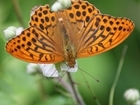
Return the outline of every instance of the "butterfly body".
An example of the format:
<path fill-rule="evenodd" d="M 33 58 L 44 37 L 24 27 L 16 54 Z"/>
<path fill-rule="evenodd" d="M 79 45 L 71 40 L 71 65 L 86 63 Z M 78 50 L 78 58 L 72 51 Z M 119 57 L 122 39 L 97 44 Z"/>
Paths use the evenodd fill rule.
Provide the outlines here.
<path fill-rule="evenodd" d="M 64 24 L 63 18 L 59 18 L 58 22 L 59 21 L 58 23 L 60 24 L 60 29 L 58 30 L 61 30 L 61 34 L 63 46 L 63 50 L 62 48 L 61 51 L 62 49 L 64 54 L 62 56 L 64 55 L 64 61 L 68 63 L 66 64 L 68 64 L 70 68 L 73 68 L 75 64 L 75 59 L 77 58 L 76 55 L 76 50 L 73 44 L 71 39 L 70 38 L 71 35 L 69 35 L 70 33 L 69 34 L 67 30 L 69 29 L 65 26 L 67 24 Z"/>
<path fill-rule="evenodd" d="M 55 12 L 50 11 L 49 5 L 41 6 L 35 10 L 31 17 L 29 24 L 29 27 L 23 31 L 20 35 L 15 37 L 8 41 L 6 45 L 6 51 L 8 52 L 15 57 L 28 62 L 41 63 L 56 63 L 64 61 L 67 62 L 68 66 L 71 68 L 73 68 L 75 64 L 75 59 L 78 58 L 93 56 L 104 52 L 109 50 L 113 48 L 125 40 L 130 34 L 133 30 L 134 28 L 134 24 L 130 19 L 110 16 L 111 15 L 101 14 L 100 12 L 95 6 L 86 1 L 78 0 L 76 0 L 71 2 L 72 5 L 69 8 Z"/>

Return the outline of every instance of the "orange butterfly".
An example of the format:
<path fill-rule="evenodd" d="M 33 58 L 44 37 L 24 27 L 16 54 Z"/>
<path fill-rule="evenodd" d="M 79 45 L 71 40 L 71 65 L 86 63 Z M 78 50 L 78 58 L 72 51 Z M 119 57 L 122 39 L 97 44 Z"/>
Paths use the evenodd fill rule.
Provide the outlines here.
<path fill-rule="evenodd" d="M 134 28 L 134 24 L 130 19 L 113 17 L 105 14 L 101 14 L 99 10 L 93 5 L 86 1 L 76 0 L 78 1 L 72 1 L 71 4 L 72 4 L 69 8 L 55 12 L 50 11 L 49 5 L 41 6 L 35 10 L 33 15 L 31 17 L 29 24 L 29 28 L 25 29 L 20 35 L 13 38 L 6 44 L 6 50 L 13 56 L 25 61 L 29 62 L 49 64 L 50 63 L 55 63 L 63 61 L 67 62 L 70 68 L 73 68 L 75 64 L 75 59 L 78 58 L 87 57 L 102 53 L 113 48 L 125 40 L 133 30 Z"/>

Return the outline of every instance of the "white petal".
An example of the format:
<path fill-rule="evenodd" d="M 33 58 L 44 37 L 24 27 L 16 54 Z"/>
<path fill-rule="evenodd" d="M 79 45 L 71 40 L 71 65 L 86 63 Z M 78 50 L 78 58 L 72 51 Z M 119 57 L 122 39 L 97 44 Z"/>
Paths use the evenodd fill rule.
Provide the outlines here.
<path fill-rule="evenodd" d="M 27 73 L 32 74 L 30 73 L 35 73 L 39 68 L 38 64 L 33 63 L 29 63 L 27 66 Z"/>
<path fill-rule="evenodd" d="M 71 0 L 58 0 L 59 3 L 60 1 L 60 3 L 63 7 L 67 7 L 71 5 Z"/>
<path fill-rule="evenodd" d="M 39 64 L 39 65 L 42 70 L 44 76 L 49 77 L 58 77 L 58 71 L 56 69 L 54 64 Z"/>
<path fill-rule="evenodd" d="M 21 27 L 17 28 L 13 26 L 11 26 L 9 27 L 3 31 L 6 39 L 8 40 L 11 39 L 11 38 L 21 34 L 21 33 L 23 30 L 23 28 Z"/>
<path fill-rule="evenodd" d="M 62 63 L 60 67 L 62 69 L 60 70 L 71 72 L 77 72 L 78 68 L 78 64 L 76 59 L 76 63 L 74 68 L 70 68 L 66 63 Z"/>
<path fill-rule="evenodd" d="M 20 27 L 16 29 L 16 36 L 20 35 L 21 33 L 24 29 L 21 27 Z"/>
<path fill-rule="evenodd" d="M 4 33 L 5 38 L 8 40 L 15 36 L 16 34 L 16 30 L 17 28 L 13 26 L 11 26 L 9 27 L 3 31 Z"/>
<path fill-rule="evenodd" d="M 62 9 L 62 7 L 61 3 L 57 2 L 56 2 L 51 6 L 51 10 L 53 11 L 57 11 L 61 9 Z"/>
<path fill-rule="evenodd" d="M 135 101 L 137 102 L 133 104 L 135 105 L 140 105 L 140 100 L 139 100 L 137 101 Z"/>

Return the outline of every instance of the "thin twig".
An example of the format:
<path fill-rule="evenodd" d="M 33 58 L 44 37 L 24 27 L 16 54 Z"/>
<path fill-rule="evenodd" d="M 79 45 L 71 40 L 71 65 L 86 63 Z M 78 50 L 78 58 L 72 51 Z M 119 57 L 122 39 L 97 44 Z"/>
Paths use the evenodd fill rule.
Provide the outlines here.
<path fill-rule="evenodd" d="M 122 68 L 124 61 L 124 60 L 128 46 L 125 45 L 123 49 L 120 61 L 118 67 L 116 75 L 113 83 L 110 91 L 109 104 L 109 105 L 113 105 L 114 93 L 118 80 L 119 79 Z"/>
<path fill-rule="evenodd" d="M 67 72 L 68 78 L 70 82 L 72 88 L 73 94 L 74 92 L 74 97 L 78 104 L 81 105 L 85 105 L 85 104 L 77 89 L 75 86 L 71 76 L 69 72 Z"/>
<path fill-rule="evenodd" d="M 59 77 L 58 78 L 54 78 L 55 83 L 56 82 L 59 82 L 64 88 L 65 89 L 68 91 L 75 102 L 76 103 L 78 102 L 76 101 L 74 93 L 71 86 L 66 80 Z M 55 86 L 56 88 L 58 87 L 56 86 Z"/>
<path fill-rule="evenodd" d="M 74 96 L 74 94 L 69 83 L 68 85 L 68 82 L 64 81 L 65 80 L 59 77 L 55 78 L 54 79 L 55 82 L 59 82 L 71 95 Z M 57 84 L 55 87 L 57 88 Z M 61 80 L 61 81 L 60 82 L 60 80 Z"/>
<path fill-rule="evenodd" d="M 25 26 L 21 13 L 17 0 L 12 0 L 14 7 L 18 20 L 22 27 L 26 27 Z"/>

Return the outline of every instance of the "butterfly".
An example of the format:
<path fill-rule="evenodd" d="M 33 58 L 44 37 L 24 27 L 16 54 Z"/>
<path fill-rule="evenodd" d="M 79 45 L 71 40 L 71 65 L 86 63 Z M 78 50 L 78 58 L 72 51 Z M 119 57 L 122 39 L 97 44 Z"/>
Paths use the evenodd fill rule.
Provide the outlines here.
<path fill-rule="evenodd" d="M 38 7 L 31 16 L 29 23 L 29 27 L 26 29 L 22 31 L 20 35 L 13 38 L 7 42 L 6 47 L 6 51 L 11 54 L 11 55 L 24 61 L 30 62 L 47 64 L 54 63 L 63 62 L 63 61 L 67 62 L 68 66 L 71 68 L 73 68 L 75 64 L 75 59 L 78 58 L 93 56 L 102 53 L 111 49 L 118 45 L 126 39 L 134 29 L 134 24 L 130 19 L 118 17 L 114 17 L 109 15 L 103 14 L 93 5 L 86 1 L 78 0 L 74 0 L 76 1 L 71 1 L 71 6 L 66 9 L 60 10 L 56 12 L 51 11 L 49 7 L 49 5 L 41 6 Z"/>

